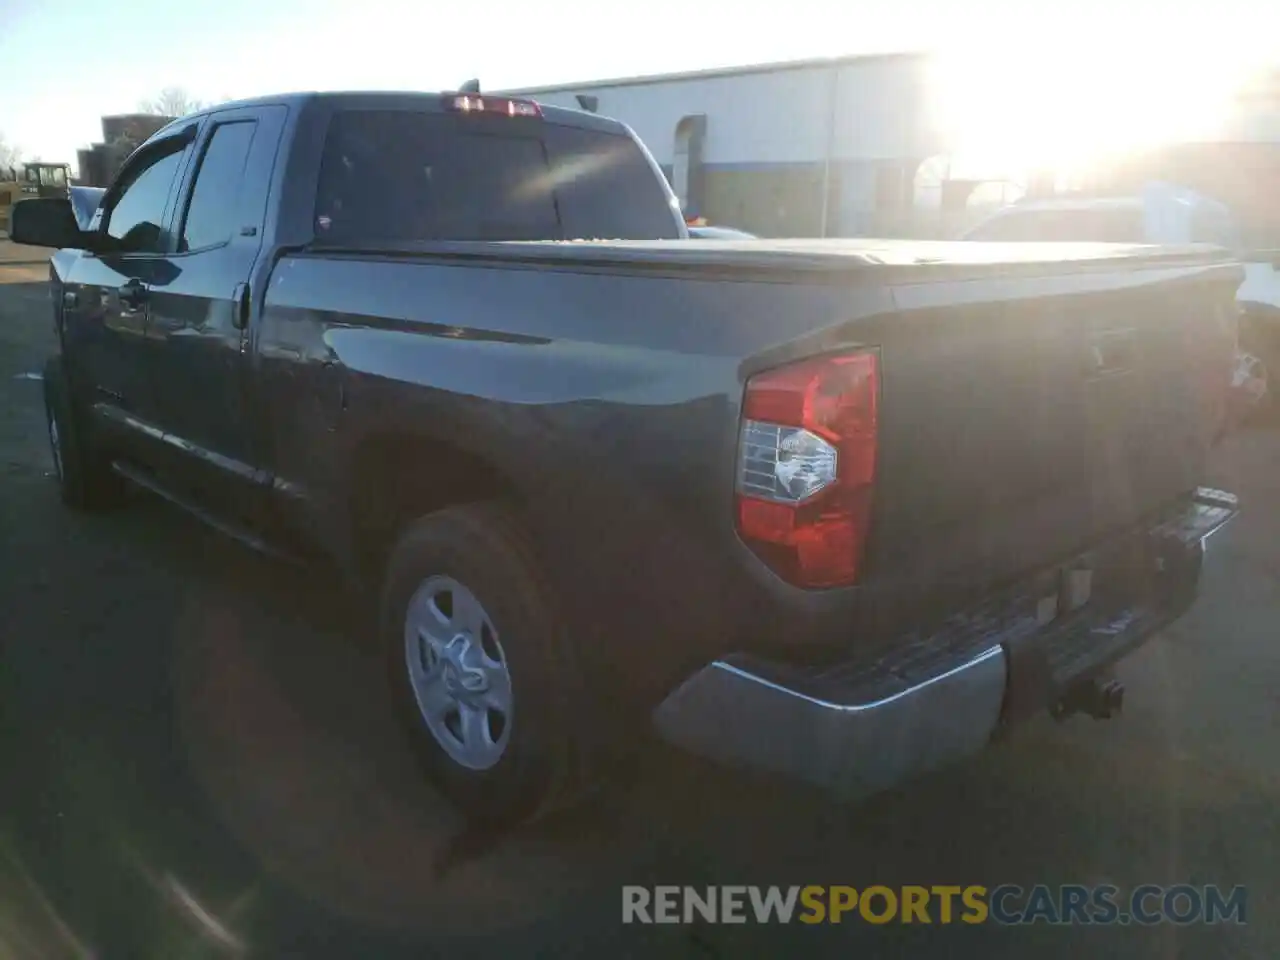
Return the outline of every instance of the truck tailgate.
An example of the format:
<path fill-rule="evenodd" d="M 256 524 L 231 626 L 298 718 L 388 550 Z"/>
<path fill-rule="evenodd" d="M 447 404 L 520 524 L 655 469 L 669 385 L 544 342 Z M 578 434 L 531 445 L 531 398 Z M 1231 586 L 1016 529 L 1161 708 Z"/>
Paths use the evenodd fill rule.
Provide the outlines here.
<path fill-rule="evenodd" d="M 899 286 L 894 293 L 902 312 L 883 337 L 880 463 L 868 575 L 877 578 L 992 584 L 1054 560 L 1131 523 L 1194 488 L 1205 476 L 1205 461 L 1221 420 L 1221 405 L 1235 343 L 1233 292 L 1239 270 L 1200 266 L 1159 268 L 1094 275 L 1080 292 L 1054 291 L 1063 278 L 939 282 Z"/>

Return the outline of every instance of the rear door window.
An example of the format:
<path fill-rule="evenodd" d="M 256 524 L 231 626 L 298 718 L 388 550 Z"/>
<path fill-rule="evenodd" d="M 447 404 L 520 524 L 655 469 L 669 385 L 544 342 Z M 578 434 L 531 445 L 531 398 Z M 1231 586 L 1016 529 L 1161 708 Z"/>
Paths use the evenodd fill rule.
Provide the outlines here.
<path fill-rule="evenodd" d="M 383 242 L 537 240 L 599 237 L 645 239 L 679 236 L 659 180 L 643 153 L 629 137 L 520 118 L 460 117 L 449 114 L 390 110 L 353 110 L 337 112 L 331 120 L 322 159 L 315 214 L 316 236 L 323 241 L 354 244 Z"/>
<path fill-rule="evenodd" d="M 232 235 L 237 215 L 245 167 L 256 126 L 254 121 L 221 123 L 215 127 L 201 160 L 184 220 L 179 243 L 179 253 L 209 248 L 228 241 Z"/>

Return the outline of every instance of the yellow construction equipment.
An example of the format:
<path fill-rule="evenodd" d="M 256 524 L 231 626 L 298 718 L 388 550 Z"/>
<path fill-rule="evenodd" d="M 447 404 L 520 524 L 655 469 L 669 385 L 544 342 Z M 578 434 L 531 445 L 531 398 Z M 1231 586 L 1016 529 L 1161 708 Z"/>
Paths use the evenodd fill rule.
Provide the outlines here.
<path fill-rule="evenodd" d="M 0 233 L 8 234 L 10 210 L 13 204 L 22 198 L 20 183 L 14 181 L 0 183 Z"/>
<path fill-rule="evenodd" d="M 70 184 L 70 165 L 65 163 L 30 161 L 9 170 L 0 170 L 0 232 L 7 233 L 11 206 L 19 200 L 31 197 L 67 197 Z"/>

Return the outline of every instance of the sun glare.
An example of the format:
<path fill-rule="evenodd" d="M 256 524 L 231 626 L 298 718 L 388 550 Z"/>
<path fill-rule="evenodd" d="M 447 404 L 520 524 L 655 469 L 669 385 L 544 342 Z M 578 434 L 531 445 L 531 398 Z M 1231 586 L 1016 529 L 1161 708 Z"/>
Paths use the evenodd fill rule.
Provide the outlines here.
<path fill-rule="evenodd" d="M 1210 46 L 1192 53 L 1135 43 L 1109 48 L 1083 45 L 1061 36 L 1052 48 L 1037 44 L 1034 50 L 944 55 L 938 60 L 933 90 L 939 131 L 950 148 L 955 176 L 993 177 L 1047 169 L 1068 175 L 1162 143 L 1218 137 L 1231 118 L 1233 96 L 1247 73 L 1236 50 Z"/>

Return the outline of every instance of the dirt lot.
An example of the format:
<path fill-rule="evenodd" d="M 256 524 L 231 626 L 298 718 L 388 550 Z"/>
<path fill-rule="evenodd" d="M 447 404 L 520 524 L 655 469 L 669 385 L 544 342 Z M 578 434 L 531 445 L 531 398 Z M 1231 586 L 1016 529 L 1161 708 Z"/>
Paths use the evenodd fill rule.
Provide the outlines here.
<path fill-rule="evenodd" d="M 43 249 L 20 245 L 11 242 L 4 234 L 0 232 L 0 264 L 31 264 L 40 263 L 47 259 L 48 251 Z"/>
<path fill-rule="evenodd" d="M 0 676 L 0 957 L 74 956 L 145 957 L 710 956 L 929 956 L 1279 957 L 1280 731 L 1280 511 L 1280 438 L 1260 431 L 1241 435 L 1223 449 L 1215 482 L 1241 493 L 1247 514 L 1211 543 L 1202 598 L 1188 617 L 1126 665 L 1127 713 L 1115 722 L 1042 720 L 973 761 L 857 807 L 840 808 L 809 792 L 718 772 L 649 744 L 637 753 L 634 775 L 585 812 L 509 838 L 447 870 L 438 869 L 456 820 L 418 778 L 387 718 L 376 666 L 354 641 L 355 617 L 322 575 L 275 566 L 145 498 L 112 516 L 78 517 L 59 506 L 49 472 L 37 371 L 52 347 L 43 267 L 0 266 Z M 620 925 L 620 883 L 872 884 L 1211 883 L 1249 887 L 1248 926 L 1138 928 L 901 926 L 641 928 Z"/>

